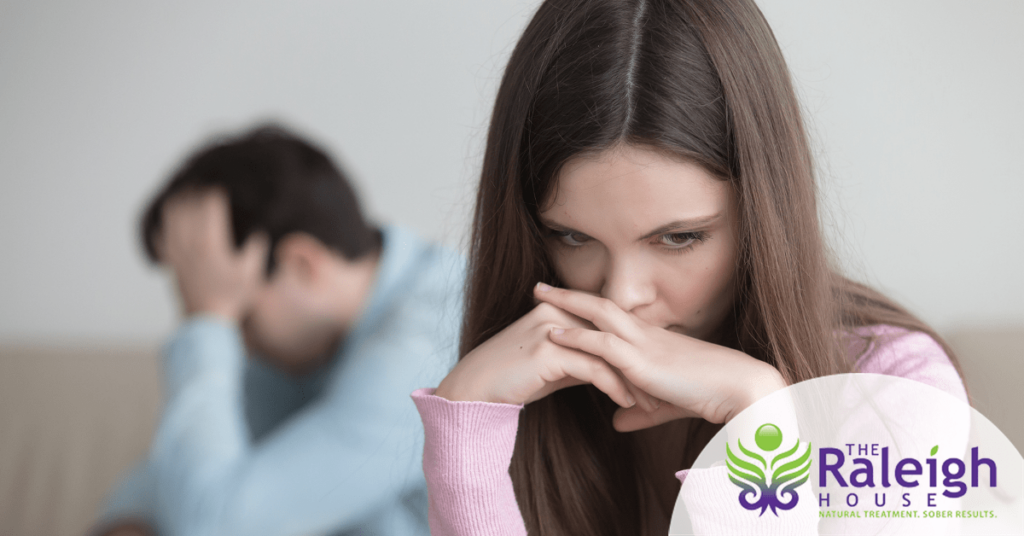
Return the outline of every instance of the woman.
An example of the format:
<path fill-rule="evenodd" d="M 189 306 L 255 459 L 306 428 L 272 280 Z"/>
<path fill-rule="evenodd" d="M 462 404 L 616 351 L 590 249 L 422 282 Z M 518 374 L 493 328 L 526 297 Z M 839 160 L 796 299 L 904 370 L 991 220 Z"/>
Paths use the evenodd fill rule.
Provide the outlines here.
<path fill-rule="evenodd" d="M 765 19 L 751 0 L 549 0 L 540 7 L 515 48 L 501 84 L 490 127 L 473 228 L 470 272 L 460 362 L 436 389 L 413 393 L 428 433 L 425 454 L 433 534 L 665 534 L 679 485 L 673 474 L 688 467 L 720 425 L 765 394 L 801 380 L 855 370 L 896 374 L 925 381 L 966 398 L 954 356 L 931 329 L 877 292 L 842 277 L 831 267 L 819 227 L 810 151 L 786 65 Z"/>

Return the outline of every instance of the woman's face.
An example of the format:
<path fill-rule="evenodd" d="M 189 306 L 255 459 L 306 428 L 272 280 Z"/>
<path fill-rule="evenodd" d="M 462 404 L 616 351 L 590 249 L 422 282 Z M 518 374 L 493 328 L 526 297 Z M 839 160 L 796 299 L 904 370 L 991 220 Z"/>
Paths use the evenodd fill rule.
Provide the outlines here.
<path fill-rule="evenodd" d="M 712 337 L 730 310 L 733 302 L 738 248 L 738 218 L 735 195 L 730 184 L 711 175 L 700 166 L 683 162 L 647 148 L 620 145 L 594 156 L 581 156 L 569 161 L 558 176 L 554 192 L 546 199 L 539 217 L 548 230 L 547 248 L 559 279 L 570 288 L 599 294 L 649 324 L 704 340 Z"/>

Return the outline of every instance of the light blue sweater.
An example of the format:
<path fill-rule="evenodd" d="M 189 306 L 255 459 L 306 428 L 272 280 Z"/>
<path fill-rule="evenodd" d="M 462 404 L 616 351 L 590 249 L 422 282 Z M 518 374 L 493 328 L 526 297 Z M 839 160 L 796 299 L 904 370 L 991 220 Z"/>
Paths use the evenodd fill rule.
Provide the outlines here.
<path fill-rule="evenodd" d="M 428 534 L 426 489 L 422 471 L 423 427 L 408 393 L 421 386 L 437 384 L 454 364 L 457 353 L 464 266 L 457 254 L 425 243 L 406 230 L 385 227 L 383 249 L 369 304 L 329 365 L 307 376 L 292 378 L 246 355 L 238 329 L 211 318 L 195 318 L 183 324 L 166 347 L 163 363 L 166 404 L 148 457 L 112 495 L 103 514 L 104 521 L 130 517 L 148 519 L 163 536 L 298 535 L 322 534 L 403 535 Z"/>

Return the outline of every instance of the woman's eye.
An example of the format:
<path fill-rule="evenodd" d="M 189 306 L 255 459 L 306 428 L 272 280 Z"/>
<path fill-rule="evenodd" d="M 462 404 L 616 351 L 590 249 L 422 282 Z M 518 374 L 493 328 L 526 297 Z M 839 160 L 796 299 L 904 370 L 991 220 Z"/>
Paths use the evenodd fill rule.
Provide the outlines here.
<path fill-rule="evenodd" d="M 589 240 L 589 236 L 576 232 L 560 231 L 554 233 L 561 242 L 569 246 L 580 246 Z"/>
<path fill-rule="evenodd" d="M 669 233 L 660 236 L 659 240 L 663 245 L 675 248 L 683 248 L 691 245 L 700 238 L 697 233 L 688 232 L 684 233 Z"/>

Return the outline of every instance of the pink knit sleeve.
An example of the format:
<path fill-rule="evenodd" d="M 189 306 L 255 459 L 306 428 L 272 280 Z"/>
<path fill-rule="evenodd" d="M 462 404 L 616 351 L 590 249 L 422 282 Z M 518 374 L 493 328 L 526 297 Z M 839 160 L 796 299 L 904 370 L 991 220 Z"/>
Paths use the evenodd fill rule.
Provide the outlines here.
<path fill-rule="evenodd" d="M 526 530 L 516 499 L 508 470 L 513 452 L 518 425 L 519 414 L 523 406 L 481 402 L 454 402 L 433 395 L 435 389 L 419 389 L 411 394 L 423 421 L 425 436 L 423 466 L 428 489 L 429 505 L 428 513 L 432 536 L 525 536 Z"/>
<path fill-rule="evenodd" d="M 925 333 L 912 331 L 892 326 L 880 325 L 859 328 L 852 333 L 855 338 L 849 344 L 849 350 L 857 360 L 856 367 L 857 372 L 891 375 L 913 380 L 935 387 L 967 403 L 969 403 L 963 381 L 952 362 L 939 343 Z"/>
<path fill-rule="evenodd" d="M 918 381 L 937 388 L 967 403 L 967 397 L 963 381 L 946 353 L 939 343 L 926 334 L 886 325 L 859 328 L 853 331 L 847 341 L 848 352 L 857 372 L 891 375 Z M 721 507 L 735 500 L 735 487 L 728 483 L 724 467 L 713 467 L 708 469 L 684 470 L 676 473 L 677 480 L 690 483 L 682 489 L 686 494 L 683 498 L 696 534 L 741 534 L 746 533 L 773 534 L 816 534 L 815 515 L 786 516 L 781 524 L 744 525 L 746 518 L 734 517 L 729 509 Z M 812 503 L 806 504 L 802 502 L 797 507 L 817 507 Z"/>

